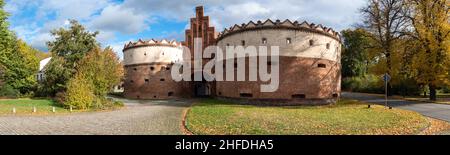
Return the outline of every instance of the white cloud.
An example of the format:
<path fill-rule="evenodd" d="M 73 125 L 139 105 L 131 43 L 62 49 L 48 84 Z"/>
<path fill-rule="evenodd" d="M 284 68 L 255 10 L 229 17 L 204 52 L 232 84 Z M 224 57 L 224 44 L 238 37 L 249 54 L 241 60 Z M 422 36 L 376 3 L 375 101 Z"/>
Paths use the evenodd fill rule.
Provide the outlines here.
<path fill-rule="evenodd" d="M 132 9 L 128 8 L 121 7 L 120 5 L 112 5 L 103 9 L 103 10 L 99 16 L 92 19 L 91 27 L 95 29 L 103 30 L 108 31 L 115 31 L 126 34 L 135 34 L 139 32 L 143 31 L 149 28 L 148 24 L 146 22 L 149 17 L 144 14 L 138 14 L 134 13 Z"/>
<path fill-rule="evenodd" d="M 91 30 L 98 30 L 101 34 L 97 37 L 104 46 L 111 42 L 114 49 L 119 49 L 123 47 L 121 40 L 125 40 L 150 28 L 152 24 L 158 22 L 158 19 L 181 21 L 188 22 L 190 18 L 195 16 L 195 6 L 202 5 L 205 7 L 205 14 L 209 16 L 213 25 L 219 31 L 236 24 L 246 23 L 250 21 L 265 20 L 269 18 L 274 20 L 278 19 L 282 20 L 287 19 L 312 22 L 330 27 L 339 30 L 349 27 L 359 21 L 358 9 L 365 4 L 365 0 L 339 0 L 335 1 L 325 0 L 250 0 L 246 1 L 236 0 L 210 0 L 206 1 L 188 0 L 125 0 L 121 1 L 113 0 L 8 0 L 5 9 L 14 15 L 21 15 L 18 24 L 20 25 L 13 25 L 12 29 L 17 32 L 19 37 L 25 40 L 41 50 L 46 48 L 45 42 L 52 39 L 49 33 L 50 30 L 63 26 L 68 19 L 75 19 L 86 25 Z M 184 30 L 169 31 L 161 36 L 171 40 L 173 38 L 179 41 L 183 40 Z M 30 17 L 21 10 L 29 10 L 30 7 L 34 8 Z M 126 38 L 119 38 L 126 34 Z"/>

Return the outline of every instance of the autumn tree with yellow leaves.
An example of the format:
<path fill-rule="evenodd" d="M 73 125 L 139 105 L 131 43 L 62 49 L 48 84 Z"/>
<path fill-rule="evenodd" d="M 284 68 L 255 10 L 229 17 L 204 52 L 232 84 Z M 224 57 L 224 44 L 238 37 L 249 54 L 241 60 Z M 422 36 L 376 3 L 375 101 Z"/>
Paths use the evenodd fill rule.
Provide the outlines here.
<path fill-rule="evenodd" d="M 412 71 L 414 71 L 415 77 L 418 82 L 428 86 L 430 90 L 430 100 L 436 100 L 436 90 L 441 87 L 449 84 L 450 58 L 450 27 L 449 12 L 450 4 L 449 0 L 410 0 L 408 4 L 412 6 L 411 22 L 414 30 L 411 34 L 411 37 L 415 39 L 416 48 L 412 63 Z"/>

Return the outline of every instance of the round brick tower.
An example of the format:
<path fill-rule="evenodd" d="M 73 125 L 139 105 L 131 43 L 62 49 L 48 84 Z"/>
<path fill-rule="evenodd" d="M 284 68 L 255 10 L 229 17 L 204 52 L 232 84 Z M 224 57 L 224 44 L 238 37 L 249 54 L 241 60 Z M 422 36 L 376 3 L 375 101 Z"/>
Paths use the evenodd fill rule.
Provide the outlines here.
<path fill-rule="evenodd" d="M 183 83 L 173 81 L 171 77 L 171 68 L 172 64 L 183 60 L 182 57 L 183 52 L 181 43 L 170 41 L 163 40 L 159 41 L 153 40 L 146 41 L 138 40 L 140 41 L 127 43 L 123 49 L 124 57 L 125 76 L 124 87 L 124 95 L 126 98 L 139 99 L 167 99 L 181 97 L 185 96 L 183 90 Z"/>
<path fill-rule="evenodd" d="M 269 93 L 261 93 L 260 86 L 270 82 L 254 81 L 232 81 L 234 82 L 220 81 L 216 81 L 216 91 L 219 98 L 238 100 L 244 101 L 248 103 L 253 103 L 283 105 L 291 105 L 304 104 L 313 105 L 334 103 L 340 97 L 341 73 L 341 64 L 340 60 L 341 52 L 341 40 L 339 34 L 331 29 L 320 25 L 310 24 L 306 22 L 300 23 L 287 20 L 282 22 L 278 20 L 274 22 L 270 20 L 264 22 L 258 21 L 240 25 L 236 25 L 220 33 L 216 44 L 222 49 L 226 49 L 226 46 L 267 46 L 270 53 L 270 46 L 279 46 L 279 63 L 268 62 L 268 65 L 279 65 L 279 90 Z M 248 79 L 248 55 L 247 58 L 236 58 L 239 59 L 246 59 L 247 77 Z"/>

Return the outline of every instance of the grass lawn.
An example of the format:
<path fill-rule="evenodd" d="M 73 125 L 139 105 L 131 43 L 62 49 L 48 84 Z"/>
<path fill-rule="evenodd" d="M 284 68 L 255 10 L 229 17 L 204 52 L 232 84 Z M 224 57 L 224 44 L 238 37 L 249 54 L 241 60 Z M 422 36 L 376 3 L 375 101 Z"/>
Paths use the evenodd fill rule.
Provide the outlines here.
<path fill-rule="evenodd" d="M 195 134 L 204 135 L 285 135 L 384 135 L 392 135 L 417 134 L 429 126 L 429 122 L 427 118 L 415 112 L 397 109 L 389 110 L 381 106 L 372 106 L 371 110 L 367 108 L 367 105 L 353 100 L 343 100 L 335 105 L 310 107 L 312 106 L 284 107 L 263 107 L 247 105 L 238 105 L 211 99 L 203 100 L 191 108 L 186 118 L 186 127 Z"/>
<path fill-rule="evenodd" d="M 16 115 L 38 115 L 57 114 L 63 114 L 70 113 L 69 109 L 65 109 L 60 106 L 55 102 L 51 100 L 47 99 L 0 99 L 0 115 L 9 115 L 13 114 L 12 110 L 15 106 L 16 110 Z M 56 107 L 56 113 L 52 113 L 52 107 Z M 37 111 L 36 113 L 33 113 L 33 109 L 34 105 L 36 107 Z M 75 110 L 72 112 L 80 112 Z"/>

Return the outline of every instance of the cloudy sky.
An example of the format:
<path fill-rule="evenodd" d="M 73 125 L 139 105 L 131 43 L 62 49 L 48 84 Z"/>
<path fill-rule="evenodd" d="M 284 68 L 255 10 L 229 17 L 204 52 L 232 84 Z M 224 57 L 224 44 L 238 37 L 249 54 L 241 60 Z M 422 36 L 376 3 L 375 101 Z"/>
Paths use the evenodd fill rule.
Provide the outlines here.
<path fill-rule="evenodd" d="M 239 24 L 253 20 L 278 19 L 282 20 L 287 19 L 319 23 L 338 30 L 349 28 L 360 20 L 360 16 L 357 10 L 365 4 L 365 0 L 245 0 L 128 0 L 6 0 L 5 9 L 12 15 L 9 20 L 11 29 L 16 32 L 19 37 L 40 50 L 47 51 L 46 42 L 53 39 L 49 31 L 56 28 L 67 26 L 69 19 L 77 19 L 91 31 L 99 31 L 100 35 L 96 38 L 105 46 L 111 46 L 121 56 L 121 49 L 126 42 L 141 39 L 175 39 L 179 41 L 184 41 L 184 30 L 189 27 L 188 20 L 195 15 L 195 6 L 204 4 L 205 14 L 210 16 L 213 24 L 218 32 L 235 24 Z"/>

